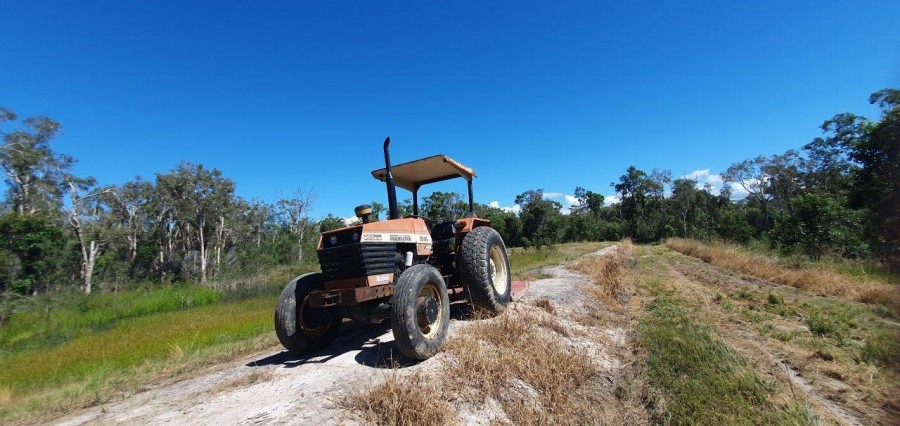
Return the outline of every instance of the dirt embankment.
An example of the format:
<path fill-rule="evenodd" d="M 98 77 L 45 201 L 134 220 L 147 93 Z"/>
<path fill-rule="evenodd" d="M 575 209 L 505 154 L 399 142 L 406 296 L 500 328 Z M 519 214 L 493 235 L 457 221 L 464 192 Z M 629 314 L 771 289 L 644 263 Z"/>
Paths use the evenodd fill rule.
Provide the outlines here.
<path fill-rule="evenodd" d="M 365 422 L 358 415 L 344 409 L 342 401 L 360 389 L 376 385 L 395 372 L 404 375 L 439 372 L 452 360 L 449 355 L 441 354 L 426 361 L 393 369 L 398 352 L 394 344 L 388 322 L 372 325 L 348 325 L 329 348 L 308 358 L 296 358 L 275 348 L 274 352 L 257 354 L 236 363 L 214 366 L 193 378 L 146 388 L 117 401 L 86 409 L 57 420 L 55 424 L 72 425 L 103 423 L 148 424 L 176 423 L 191 424 L 251 423 L 256 424 L 343 424 Z M 564 343 L 583 351 L 591 357 L 593 365 L 600 369 L 604 383 L 592 391 L 612 400 L 621 363 L 619 357 L 625 344 L 625 325 L 621 322 L 605 327 L 598 327 L 602 321 L 586 307 L 596 303 L 580 289 L 590 281 L 584 276 L 561 265 L 547 268 L 542 272 L 552 277 L 532 282 L 528 294 L 506 313 L 513 319 L 528 312 L 552 310 L 558 326 L 568 335 Z M 488 423 L 490 416 L 502 421 L 503 415 L 464 408 L 456 411 L 469 423 Z M 477 321 L 466 320 L 462 308 L 451 322 L 450 340 Z M 600 256 L 613 252 L 614 246 L 591 254 Z M 605 337 L 590 338 L 595 333 Z"/>

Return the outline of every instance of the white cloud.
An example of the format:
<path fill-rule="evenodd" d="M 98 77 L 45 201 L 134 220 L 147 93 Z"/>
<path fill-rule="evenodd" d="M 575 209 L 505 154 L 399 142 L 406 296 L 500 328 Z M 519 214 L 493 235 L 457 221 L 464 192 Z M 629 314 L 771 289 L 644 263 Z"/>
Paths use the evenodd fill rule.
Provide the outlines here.
<path fill-rule="evenodd" d="M 578 199 L 574 196 L 565 194 L 564 197 L 565 200 L 569 205 L 571 207 L 580 205 Z"/>
<path fill-rule="evenodd" d="M 744 189 L 739 183 L 733 182 L 729 184 L 732 192 L 731 197 L 732 200 L 740 200 L 746 198 L 750 193 Z"/>
<path fill-rule="evenodd" d="M 711 185 L 719 187 L 723 184 L 723 180 L 720 174 L 713 174 L 708 176 L 705 182 L 705 183 L 709 183 Z"/>
<path fill-rule="evenodd" d="M 348 217 L 344 218 L 341 218 L 344 223 L 345 226 L 348 226 L 356 224 L 359 220 L 357 217 Z"/>
<path fill-rule="evenodd" d="M 706 181 L 710 175 L 710 169 L 705 169 L 699 170 L 699 169 L 685 175 L 681 176 L 682 179 L 689 179 L 698 181 L 698 183 L 702 183 Z"/>
<path fill-rule="evenodd" d="M 511 212 L 517 214 L 521 211 L 521 207 L 519 205 L 515 204 L 511 206 L 501 206 L 499 201 L 492 201 L 488 203 L 488 206 L 495 208 L 498 208 L 506 212 Z"/>
<path fill-rule="evenodd" d="M 560 198 L 564 196 L 564 194 L 557 192 L 546 192 L 543 194 L 543 198 L 548 199 L 555 199 Z"/>
<path fill-rule="evenodd" d="M 614 195 L 608 195 L 604 196 L 604 205 L 606 206 L 610 206 L 618 203 L 622 200 L 617 195 L 613 194 Z"/>

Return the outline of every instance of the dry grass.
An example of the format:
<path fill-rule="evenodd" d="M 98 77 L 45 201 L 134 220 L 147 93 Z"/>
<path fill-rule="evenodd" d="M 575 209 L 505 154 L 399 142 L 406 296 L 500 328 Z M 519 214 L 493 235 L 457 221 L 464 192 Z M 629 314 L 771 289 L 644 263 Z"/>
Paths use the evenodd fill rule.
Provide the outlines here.
<path fill-rule="evenodd" d="M 472 324 L 466 334 L 448 342 L 446 350 L 453 358 L 453 367 L 442 372 L 442 380 L 451 394 L 462 395 L 471 402 L 476 403 L 490 399 L 498 402 L 509 420 L 516 424 L 573 423 L 576 419 L 571 415 L 591 409 L 582 405 L 585 401 L 575 396 L 575 392 L 598 374 L 598 368 L 583 354 L 560 344 L 560 338 L 569 334 L 560 323 L 543 313 L 527 309 L 511 309 L 499 317 Z M 533 324 L 545 326 L 536 329 Z"/>
<path fill-rule="evenodd" d="M 642 407 L 622 409 L 626 394 L 640 394 L 626 390 L 612 392 L 603 369 L 593 356 L 592 345 L 606 347 L 608 336 L 602 332 L 610 325 L 597 316 L 594 328 L 586 332 L 582 325 L 575 327 L 566 318 L 568 313 L 544 298 L 531 305 L 514 304 L 496 318 L 478 313 L 444 344 L 444 353 L 439 355 L 440 370 L 424 373 L 420 369 L 406 376 L 396 369 L 381 382 L 339 401 L 340 405 L 358 414 L 364 422 L 387 425 L 465 423 L 476 419 L 494 424 L 538 425 L 599 423 L 611 418 L 644 420 Z M 627 275 L 631 248 L 630 242 L 624 242 L 613 256 L 618 259 L 604 272 L 618 284 L 610 295 L 625 289 L 623 276 Z"/>
<path fill-rule="evenodd" d="M 2 388 L 0 388 L 0 407 L 4 407 L 6 406 L 11 402 L 12 398 L 12 392 L 10 388 L 6 387 Z"/>
<path fill-rule="evenodd" d="M 513 306 L 497 317 L 477 320 L 469 325 L 463 333 L 448 340 L 444 348 L 445 366 L 439 372 L 426 374 L 418 371 L 406 376 L 394 370 L 379 384 L 356 393 L 338 403 L 355 412 L 366 422 L 384 425 L 445 424 L 454 423 L 459 416 L 445 401 L 454 401 L 483 410 L 470 414 L 495 421 L 526 425 L 549 424 L 581 424 L 586 415 L 595 415 L 603 408 L 584 388 L 598 378 L 599 369 L 587 356 L 559 342 L 570 333 L 562 323 L 541 310 L 526 306 Z M 485 406 L 495 406 L 493 411 Z"/>
<path fill-rule="evenodd" d="M 418 372 L 402 377 L 397 370 L 392 370 L 385 379 L 375 387 L 351 394 L 347 400 L 342 402 L 344 407 L 361 414 L 366 423 L 382 425 L 443 425 L 451 422 L 452 413 L 444 398 L 445 393 L 432 379 Z"/>
<path fill-rule="evenodd" d="M 535 305 L 536 306 L 540 308 L 545 310 L 548 314 L 553 315 L 556 311 L 554 307 L 551 302 L 547 299 L 540 299 L 534 303 Z"/>
<path fill-rule="evenodd" d="M 900 308 L 900 294 L 896 286 L 849 277 L 825 269 L 817 268 L 790 269 L 773 260 L 745 253 L 737 246 L 722 242 L 702 243 L 698 241 L 678 238 L 666 239 L 666 246 L 681 253 L 698 258 L 709 264 L 762 279 L 830 296 L 866 303 L 879 303 L 891 306 L 896 309 Z"/>
<path fill-rule="evenodd" d="M 612 255 L 602 256 L 587 256 L 573 265 L 575 269 L 587 275 L 596 285 L 585 289 L 588 293 L 595 297 L 600 303 L 609 307 L 616 306 L 624 300 L 620 300 L 630 292 L 626 285 L 628 274 L 633 257 L 633 244 L 627 239 L 620 242 Z"/>

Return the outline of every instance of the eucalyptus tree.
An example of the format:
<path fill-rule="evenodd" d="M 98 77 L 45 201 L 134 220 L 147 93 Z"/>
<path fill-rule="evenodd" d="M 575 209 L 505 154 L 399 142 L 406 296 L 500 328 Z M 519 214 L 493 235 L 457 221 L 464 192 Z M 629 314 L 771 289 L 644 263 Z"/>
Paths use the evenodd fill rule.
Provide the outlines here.
<path fill-rule="evenodd" d="M 135 262 L 137 255 L 139 242 L 145 232 L 145 226 L 149 212 L 149 206 L 153 199 L 156 191 L 153 183 L 145 181 L 138 177 L 134 181 L 130 181 L 118 186 L 109 187 L 103 194 L 103 200 L 110 209 L 110 215 L 124 231 L 128 249 L 128 258 L 131 263 Z"/>
<path fill-rule="evenodd" d="M 735 184 L 748 193 L 747 197 L 755 202 L 760 208 L 763 214 L 763 230 L 770 229 L 769 204 L 773 196 L 769 188 L 770 181 L 765 170 L 770 161 L 764 156 L 758 156 L 754 158 L 749 159 L 730 165 L 722 175 L 723 181 L 727 184 Z"/>
<path fill-rule="evenodd" d="M 682 223 L 682 236 L 687 239 L 689 235 L 688 228 L 688 224 L 693 217 L 699 201 L 699 192 L 703 192 L 696 188 L 697 182 L 696 180 L 685 178 L 675 179 L 672 185 L 672 194 L 670 200 L 674 205 Z"/>
<path fill-rule="evenodd" d="M 577 201 L 577 206 L 573 206 L 571 210 L 574 213 L 589 213 L 594 216 L 599 215 L 604 205 L 605 199 L 603 195 L 586 189 L 579 186 L 575 190 L 575 197 Z"/>
<path fill-rule="evenodd" d="M 276 215 L 283 226 L 289 230 L 291 234 L 295 236 L 297 243 L 297 263 L 302 262 L 304 250 L 304 240 L 308 231 L 313 224 L 309 216 L 310 211 L 313 205 L 315 196 L 314 192 L 310 189 L 304 188 L 297 188 L 288 196 L 282 195 L 276 203 Z"/>
<path fill-rule="evenodd" d="M 234 202 L 234 182 L 216 169 L 209 170 L 202 165 L 185 162 L 167 174 L 157 174 L 157 187 L 164 202 L 173 214 L 175 222 L 183 233 L 185 249 L 196 248 L 199 252 L 200 284 L 206 284 L 208 280 L 208 269 L 210 248 L 214 241 L 213 235 L 224 226 L 225 216 Z"/>
<path fill-rule="evenodd" d="M 63 178 L 70 197 L 70 205 L 67 212 L 67 218 L 78 243 L 81 259 L 80 273 L 82 280 L 82 290 L 88 296 L 92 291 L 92 280 L 97 259 L 104 247 L 102 232 L 97 220 L 102 211 L 101 203 L 102 195 L 109 192 L 109 189 L 96 189 L 96 181 L 93 177 L 81 178 L 66 174 Z"/>
<path fill-rule="evenodd" d="M 0 148 L 0 163 L 5 175 L 5 181 L 8 187 L 8 200 L 13 210 L 19 214 L 30 215 L 37 213 L 52 215 L 56 213 L 61 205 L 62 194 L 65 189 L 62 180 L 63 174 L 71 168 L 75 161 L 72 157 L 55 153 L 50 146 L 50 142 L 58 133 L 61 127 L 59 123 L 47 117 L 29 117 L 22 121 L 22 128 L 7 132 L 0 130 L 3 137 L 3 144 Z M 0 123 L 15 120 L 16 116 L 13 112 L 0 108 Z"/>

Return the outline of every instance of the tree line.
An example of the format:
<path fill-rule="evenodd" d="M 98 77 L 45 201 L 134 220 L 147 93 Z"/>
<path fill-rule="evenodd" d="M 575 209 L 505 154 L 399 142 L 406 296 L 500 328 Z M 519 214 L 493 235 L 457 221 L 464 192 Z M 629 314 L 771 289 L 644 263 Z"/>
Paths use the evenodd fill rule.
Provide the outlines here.
<path fill-rule="evenodd" d="M 50 145 L 61 125 L 47 116 L 19 119 L 12 111 L 0 108 L 0 162 L 7 187 L 0 218 L 0 294 L 26 295 L 76 288 L 89 294 L 98 282 L 105 290 L 133 282 L 161 283 L 198 282 L 203 285 L 228 277 L 252 274 L 277 265 L 315 264 L 314 245 L 319 233 L 346 225 L 344 219 L 331 214 L 317 221 L 309 216 L 315 197 L 312 190 L 301 188 L 272 202 L 236 197 L 234 180 L 201 164 L 182 163 L 170 171 L 116 185 L 101 185 L 95 178 L 73 174 L 74 158 L 54 151 Z M 745 243 L 757 238 L 782 251 L 810 256 L 878 257 L 898 268 L 900 233 L 900 139 L 900 91 L 886 88 L 871 95 L 870 101 L 882 110 L 877 121 L 849 113 L 837 114 L 822 125 L 823 136 L 779 155 L 761 156 L 734 163 L 721 175 L 724 184 L 720 190 L 687 177 L 674 178 L 669 170 L 628 168 L 612 186 L 618 200 L 609 204 L 602 194 L 578 186 L 574 191 L 577 201 L 565 215 L 561 203 L 547 198 L 541 189 L 526 190 L 515 198 L 516 210 L 476 204 L 475 215 L 489 219 L 508 245 L 539 248 L 566 241 L 617 240 L 628 236 L 638 242 L 651 242 L 674 236 L 703 239 L 718 238 Z M 434 192 L 421 200 L 419 213 L 431 223 L 464 216 L 468 211 L 464 196 L 453 192 Z M 411 200 L 400 203 L 401 214 L 411 214 Z M 735 201 L 732 188 L 739 188 L 747 196 Z M 376 217 L 384 212 L 383 204 L 372 202 Z"/>

